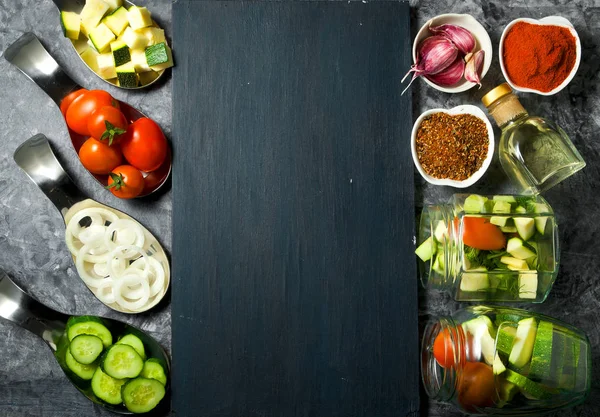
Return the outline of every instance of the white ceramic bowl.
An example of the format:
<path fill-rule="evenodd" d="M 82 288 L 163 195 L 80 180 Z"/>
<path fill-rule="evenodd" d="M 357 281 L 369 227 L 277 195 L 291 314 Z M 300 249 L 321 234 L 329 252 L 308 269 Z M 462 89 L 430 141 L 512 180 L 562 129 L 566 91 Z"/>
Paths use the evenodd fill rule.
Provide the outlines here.
<path fill-rule="evenodd" d="M 501 70 L 504 77 L 513 90 L 524 92 L 529 92 L 547 96 L 556 94 L 568 85 L 575 75 L 579 67 L 581 59 L 581 43 L 578 34 L 569 20 L 560 16 L 549 16 L 538 20 L 527 18 L 519 18 L 512 21 L 506 26 L 501 36 L 499 50 L 499 58 Z M 570 30 L 570 31 L 576 40 L 576 59 L 574 67 L 567 78 L 558 86 L 554 89 L 548 92 L 542 92 L 538 90 L 518 86 L 513 83 L 509 77 L 504 66 L 503 57 L 503 48 L 504 40 L 509 30 L 518 22 L 525 22 L 538 25 L 551 25 L 564 27 Z"/>
<path fill-rule="evenodd" d="M 444 24 L 451 24 L 460 26 L 470 31 L 476 41 L 475 52 L 481 49 L 485 51 L 483 67 L 481 73 L 481 79 L 483 79 L 490 67 L 492 60 L 493 53 L 491 40 L 485 28 L 476 20 L 471 15 L 465 14 L 443 14 L 435 17 L 427 21 L 421 28 L 417 34 L 413 43 L 412 54 L 414 63 L 416 62 L 418 45 L 427 37 L 433 36 L 433 33 L 429 31 L 429 26 L 438 26 Z M 456 93 L 466 91 L 477 84 L 468 81 L 464 78 L 455 85 L 448 87 L 439 86 L 424 77 L 420 77 L 429 85 L 437 90 L 449 93 Z"/>
<path fill-rule="evenodd" d="M 492 127 L 485 113 L 477 107 L 472 105 L 460 105 L 449 110 L 443 109 L 434 109 L 428 110 L 421 114 L 415 122 L 413 126 L 411 137 L 411 151 L 414 163 L 421 176 L 428 182 L 435 185 L 444 185 L 459 188 L 466 188 L 476 183 L 484 174 L 490 165 L 494 152 L 494 135 Z M 480 169 L 467 179 L 462 181 L 458 181 L 449 179 L 441 179 L 435 178 L 427 174 L 423 169 L 418 158 L 416 148 L 416 142 L 417 132 L 424 118 L 430 115 L 439 112 L 447 113 L 451 115 L 464 114 L 470 114 L 479 118 L 485 123 L 488 133 L 489 142 L 488 147 L 488 153 Z"/>

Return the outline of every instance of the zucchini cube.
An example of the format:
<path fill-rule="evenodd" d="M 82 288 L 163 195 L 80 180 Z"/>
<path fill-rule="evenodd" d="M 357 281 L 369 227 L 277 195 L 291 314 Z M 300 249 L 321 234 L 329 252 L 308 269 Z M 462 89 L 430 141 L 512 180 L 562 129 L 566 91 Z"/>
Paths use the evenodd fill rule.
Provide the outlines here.
<path fill-rule="evenodd" d="M 84 33 L 87 37 L 95 27 L 99 24 L 103 17 L 109 10 L 109 5 L 102 0 L 86 0 L 85 6 L 83 8 L 80 14 L 81 24 L 81 28 Z"/>
<path fill-rule="evenodd" d="M 76 13 L 72 12 L 60 11 L 60 20 L 61 26 L 63 30 L 63 35 L 68 38 L 74 40 L 78 40 L 80 32 L 81 22 L 80 16 Z"/>
<path fill-rule="evenodd" d="M 127 11 L 124 7 L 120 7 L 111 14 L 107 16 L 102 20 L 116 36 L 120 36 L 128 26 L 129 24 L 127 17 Z"/>
<path fill-rule="evenodd" d="M 131 55 L 131 60 L 135 67 L 136 72 L 141 73 L 147 72 L 152 70 L 149 66 L 146 60 L 146 55 L 144 49 L 134 49 L 130 51 Z"/>
<path fill-rule="evenodd" d="M 121 40 L 116 40 L 110 44 L 116 68 L 117 67 L 127 63 L 131 61 L 131 57 L 129 47 Z"/>
<path fill-rule="evenodd" d="M 133 6 L 128 10 L 127 15 L 130 27 L 135 30 L 140 29 L 144 27 L 151 26 L 153 22 L 152 23 L 151 15 L 146 7 Z"/>
<path fill-rule="evenodd" d="M 97 51 L 101 53 L 107 50 L 111 42 L 115 40 L 115 36 L 111 30 L 103 23 L 101 23 L 94 29 L 93 29 L 89 35 L 89 38 L 93 44 Z"/>
<path fill-rule="evenodd" d="M 130 62 L 120 66 L 116 69 L 116 73 L 118 81 L 118 85 L 122 87 L 129 88 L 133 88 L 137 87 L 138 83 L 138 77 L 135 71 L 134 63 Z"/>
<path fill-rule="evenodd" d="M 100 54 L 97 57 L 97 74 L 104 79 L 109 79 L 117 77 L 113 55 L 110 51 L 106 53 Z"/>
<path fill-rule="evenodd" d="M 166 42 L 161 42 L 161 43 L 147 47 L 145 51 L 146 59 L 148 65 L 155 71 L 159 71 L 167 68 L 173 66 L 172 54 L 170 49 Z"/>
<path fill-rule="evenodd" d="M 148 44 L 148 40 L 146 36 L 142 33 L 134 30 L 130 27 L 127 27 L 123 33 L 120 37 L 129 47 L 131 49 L 140 49 L 145 48 Z"/>

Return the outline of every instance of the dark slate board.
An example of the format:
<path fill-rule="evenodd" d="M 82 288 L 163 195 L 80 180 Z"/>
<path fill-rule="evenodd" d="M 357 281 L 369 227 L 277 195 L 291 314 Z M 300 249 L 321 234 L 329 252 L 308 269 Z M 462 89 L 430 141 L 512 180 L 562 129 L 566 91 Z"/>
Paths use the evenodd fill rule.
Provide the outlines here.
<path fill-rule="evenodd" d="M 411 123 L 410 93 L 400 98 L 400 78 L 410 65 L 409 4 L 397 2 L 286 2 L 178 1 L 173 4 L 173 41 L 176 63 L 173 73 L 173 274 L 172 289 L 173 345 L 173 408 L 177 416 L 325 416 L 401 416 L 418 414 L 419 366 L 417 323 L 417 283 L 412 239 L 414 234 L 413 171 L 409 143 Z"/>

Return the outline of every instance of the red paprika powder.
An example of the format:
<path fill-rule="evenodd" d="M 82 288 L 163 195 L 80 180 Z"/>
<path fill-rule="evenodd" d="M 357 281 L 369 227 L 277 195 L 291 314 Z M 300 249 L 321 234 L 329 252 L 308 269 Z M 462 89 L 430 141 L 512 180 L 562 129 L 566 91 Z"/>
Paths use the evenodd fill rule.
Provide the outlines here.
<path fill-rule="evenodd" d="M 576 39 L 567 28 L 553 25 L 540 25 L 523 22 L 517 22 L 509 31 L 504 39 L 503 50 L 503 57 L 504 67 L 512 83 L 518 86 L 548 92 L 560 85 L 568 76 L 575 64 L 576 56 Z"/>

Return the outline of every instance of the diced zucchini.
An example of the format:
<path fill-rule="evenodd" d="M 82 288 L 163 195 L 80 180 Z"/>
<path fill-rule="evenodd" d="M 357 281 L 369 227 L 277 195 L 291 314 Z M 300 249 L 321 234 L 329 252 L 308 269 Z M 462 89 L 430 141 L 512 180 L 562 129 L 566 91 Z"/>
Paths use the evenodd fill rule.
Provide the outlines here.
<path fill-rule="evenodd" d="M 519 286 L 519 298 L 526 299 L 534 299 L 537 297 L 537 293 L 538 279 L 536 270 L 529 272 L 523 272 L 519 274 L 519 280 L 518 278 Z"/>
<path fill-rule="evenodd" d="M 525 367 L 530 361 L 537 330 L 537 323 L 534 317 L 526 318 L 519 321 L 513 346 L 509 358 L 509 363 L 513 365 L 518 369 Z"/>
<path fill-rule="evenodd" d="M 511 204 L 507 202 L 503 201 L 496 201 L 494 204 L 492 212 L 494 213 L 501 214 L 510 214 L 511 210 Z"/>
<path fill-rule="evenodd" d="M 433 241 L 433 239 L 431 236 L 423 242 L 415 251 L 418 257 L 424 262 L 429 261 L 435 254 L 437 246 Z"/>
<path fill-rule="evenodd" d="M 463 291 L 478 291 L 485 290 L 490 288 L 490 282 L 486 267 L 480 266 L 480 267 L 470 270 L 464 272 L 461 279 L 460 288 Z"/>
<path fill-rule="evenodd" d="M 103 17 L 109 10 L 109 5 L 105 2 L 101 0 L 86 0 L 85 6 L 83 8 L 80 14 L 81 22 L 81 29 L 85 35 L 89 37 L 89 35 L 95 27 L 99 24 Z"/>
<path fill-rule="evenodd" d="M 131 59 L 135 67 L 136 72 L 141 73 L 153 71 L 148 65 L 146 61 L 145 49 L 135 49 L 130 51 L 131 55 Z"/>
<path fill-rule="evenodd" d="M 147 360 L 144 364 L 143 371 L 142 369 L 141 376 L 150 379 L 154 379 L 160 382 L 161 384 L 166 385 L 167 379 L 164 366 L 162 364 L 158 359 L 152 358 Z"/>
<path fill-rule="evenodd" d="M 131 61 L 131 57 L 129 47 L 121 40 L 117 40 L 110 43 L 111 50 L 113 55 L 115 67 L 118 67 Z"/>
<path fill-rule="evenodd" d="M 479 341 L 480 342 L 473 345 L 473 352 L 469 352 L 475 357 L 478 357 L 480 353 L 487 364 L 492 366 L 495 354 L 494 345 L 495 344 L 494 337 L 495 337 L 493 324 L 488 316 L 482 315 L 461 324 L 465 332 L 471 334 L 474 340 Z M 481 349 L 482 352 L 477 352 L 477 349 Z"/>
<path fill-rule="evenodd" d="M 121 392 L 122 386 L 128 381 L 125 379 L 115 379 L 106 374 L 102 371 L 101 367 L 97 367 L 92 379 L 91 385 L 93 393 L 100 399 L 110 404 L 118 405 L 123 403 Z"/>
<path fill-rule="evenodd" d="M 79 38 L 81 22 L 79 14 L 73 12 L 61 11 L 60 14 L 60 20 L 61 26 L 63 30 L 63 35 L 68 38 L 73 40 L 77 40 Z"/>
<path fill-rule="evenodd" d="M 124 7 L 120 7 L 111 14 L 105 17 L 102 21 L 116 36 L 120 36 L 129 24 L 127 17 L 127 11 Z"/>
<path fill-rule="evenodd" d="M 148 40 L 146 36 L 141 33 L 134 30 L 130 27 L 127 27 L 120 37 L 132 50 L 137 49 L 142 49 L 147 46 Z"/>
<path fill-rule="evenodd" d="M 153 379 L 149 379 L 140 377 L 132 380 L 123 386 L 122 395 L 124 404 L 128 410 L 134 413 L 145 413 L 150 411 L 156 407 L 165 396 L 165 388 L 160 382 Z"/>
<path fill-rule="evenodd" d="M 511 266 L 518 269 L 516 270 L 527 270 L 529 269 L 526 261 L 521 259 L 514 258 L 514 257 L 503 256 L 500 258 L 500 262 L 505 264 L 511 267 Z"/>
<path fill-rule="evenodd" d="M 434 234 L 435 239 L 439 242 L 443 242 L 449 237 L 448 230 L 447 226 L 443 220 L 439 220 L 437 224 L 435 229 Z"/>
<path fill-rule="evenodd" d="M 93 335 L 82 334 L 75 337 L 69 344 L 69 351 L 75 360 L 81 364 L 88 365 L 94 362 L 102 352 L 104 348 L 102 340 L 98 337 Z"/>
<path fill-rule="evenodd" d="M 140 338 L 132 334 L 127 334 L 120 339 L 116 344 L 124 344 L 133 347 L 143 360 L 147 359 L 143 343 Z"/>
<path fill-rule="evenodd" d="M 116 68 L 116 73 L 118 81 L 118 85 L 122 87 L 129 88 L 133 88 L 137 87 L 138 83 L 138 78 L 133 62 L 128 63 L 120 66 Z"/>
<path fill-rule="evenodd" d="M 122 6 L 122 0 L 102 0 L 109 5 L 109 9 L 108 12 L 111 13 L 113 12 Z"/>
<path fill-rule="evenodd" d="M 148 64 L 153 70 L 158 71 L 173 66 L 171 50 L 165 41 L 161 43 L 147 47 L 145 51 L 146 56 L 146 60 Z"/>
<path fill-rule="evenodd" d="M 108 349 L 101 359 L 101 367 L 104 373 L 116 379 L 131 378 L 137 377 L 142 371 L 144 363 L 140 356 L 133 347 L 123 344 L 115 344 Z"/>
<path fill-rule="evenodd" d="M 96 73 L 101 77 L 108 80 L 116 77 L 117 75 L 114 61 L 113 54 L 109 52 L 105 53 L 97 56 L 97 69 Z"/>
<path fill-rule="evenodd" d="M 485 204 L 488 200 L 487 197 L 482 196 L 474 194 L 467 196 L 464 202 L 463 208 L 466 213 L 485 213 Z"/>
<path fill-rule="evenodd" d="M 112 344 L 112 335 L 101 319 L 94 316 L 72 316 L 67 323 L 67 336 L 69 341 L 71 341 L 77 336 L 81 334 L 86 334 L 98 336 L 102 341 L 105 348 Z"/>
<path fill-rule="evenodd" d="M 115 36 L 111 30 L 103 23 L 101 23 L 89 33 L 89 37 L 97 51 L 101 53 L 108 49 L 111 42 L 115 40 Z"/>
<path fill-rule="evenodd" d="M 135 30 L 150 26 L 154 23 L 152 21 L 151 15 L 147 8 L 145 7 L 132 6 L 127 12 L 127 16 L 129 23 L 130 27 Z"/>
<path fill-rule="evenodd" d="M 520 388 L 521 392 L 534 399 L 541 399 L 547 397 L 550 393 L 544 389 L 542 385 L 537 383 L 518 373 L 510 370 L 506 370 L 505 377 L 507 381 L 514 384 Z"/>
<path fill-rule="evenodd" d="M 93 48 L 91 47 L 87 47 L 87 49 L 83 51 L 80 55 L 82 59 L 90 68 L 93 71 L 97 73 L 98 71 L 98 66 L 97 59 L 99 55 L 97 51 Z"/>
<path fill-rule="evenodd" d="M 490 217 L 490 223 L 491 223 L 502 228 L 503 227 L 505 227 L 509 219 L 509 217 L 505 216 L 494 216 Z"/>
<path fill-rule="evenodd" d="M 546 224 L 549 217 L 545 216 L 539 216 L 535 218 L 535 225 L 538 232 L 543 235 L 545 232 Z M 547 213 L 550 211 L 546 204 L 540 203 L 535 203 L 534 208 L 534 212 L 539 214 L 542 213 Z"/>
<path fill-rule="evenodd" d="M 163 29 L 155 27 L 146 27 L 139 30 L 139 32 L 144 34 L 148 40 L 148 45 L 154 45 L 162 42 L 166 42 L 165 34 Z"/>
<path fill-rule="evenodd" d="M 514 222 L 517 229 L 518 234 L 520 235 L 523 240 L 527 241 L 532 237 L 535 232 L 535 221 L 533 218 L 523 217 L 514 217 Z"/>
<path fill-rule="evenodd" d="M 507 243 L 507 251 L 512 257 L 523 260 L 537 255 L 529 249 L 523 245 L 523 241 L 516 237 L 509 239 Z"/>
<path fill-rule="evenodd" d="M 93 376 L 98 366 L 98 365 L 94 363 L 90 364 L 82 364 L 75 360 L 71 353 L 69 349 L 66 349 L 65 356 L 65 363 L 68 369 L 72 371 L 76 375 L 80 378 L 84 380 L 90 380 Z"/>
<path fill-rule="evenodd" d="M 494 195 L 492 199 L 495 201 L 502 201 L 510 203 L 516 203 L 516 200 L 514 196 L 510 195 Z"/>
<path fill-rule="evenodd" d="M 136 72 L 138 72 L 139 81 L 140 85 L 145 85 L 149 84 L 155 80 L 159 75 L 160 74 L 156 72 L 151 70 L 143 72 L 139 72 L 136 66 Z M 145 61 L 145 57 L 144 55 L 144 59 Z"/>

